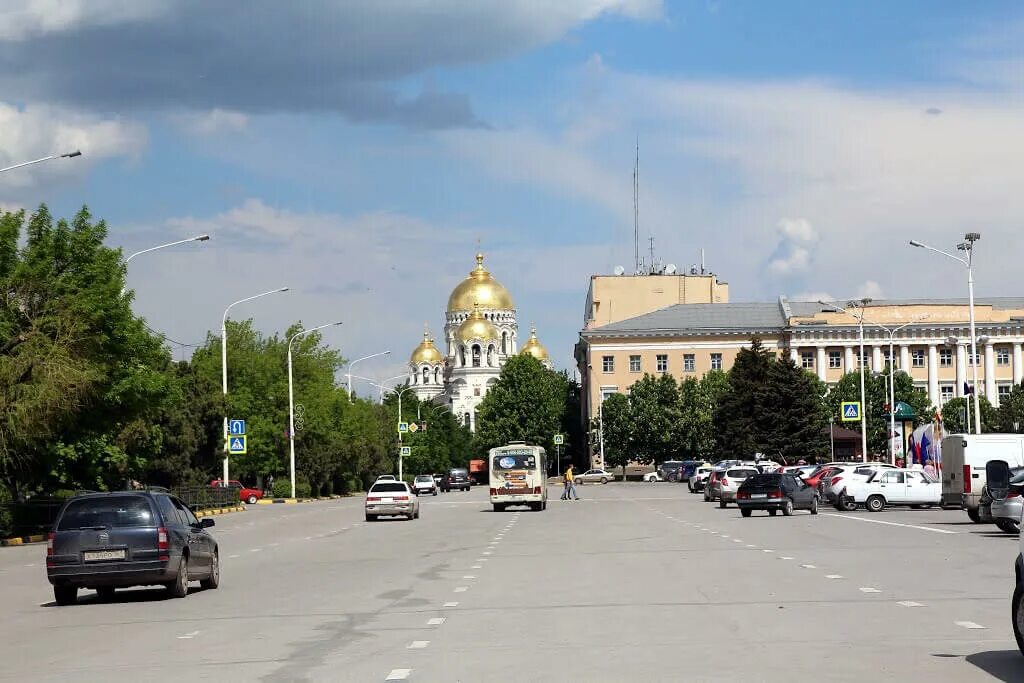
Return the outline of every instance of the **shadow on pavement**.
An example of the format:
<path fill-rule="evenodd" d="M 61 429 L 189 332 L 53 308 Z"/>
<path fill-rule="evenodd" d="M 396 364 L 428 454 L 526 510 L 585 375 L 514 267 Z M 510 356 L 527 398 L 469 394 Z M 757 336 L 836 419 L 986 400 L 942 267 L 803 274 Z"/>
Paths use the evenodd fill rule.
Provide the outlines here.
<path fill-rule="evenodd" d="M 109 598 L 104 598 L 95 593 L 86 592 L 90 589 L 82 589 L 76 602 L 68 607 L 107 604 L 150 602 L 158 602 L 173 599 L 163 587 L 136 587 L 136 588 L 117 589 L 113 596 Z M 189 596 L 209 590 L 196 586 L 190 586 L 188 590 Z M 57 602 L 51 601 L 39 605 L 46 608 L 58 607 Z"/>
<path fill-rule="evenodd" d="M 1022 667 L 1024 663 L 1020 652 L 1016 650 L 1004 650 L 1002 651 L 989 651 L 972 654 L 965 657 L 968 662 L 1000 681 L 1007 682 L 1022 680 Z"/>

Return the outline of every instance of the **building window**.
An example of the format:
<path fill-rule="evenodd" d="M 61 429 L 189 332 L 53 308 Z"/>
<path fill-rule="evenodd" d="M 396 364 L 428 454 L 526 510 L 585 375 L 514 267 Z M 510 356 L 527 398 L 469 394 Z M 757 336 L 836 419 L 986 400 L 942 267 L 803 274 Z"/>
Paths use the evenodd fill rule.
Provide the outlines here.
<path fill-rule="evenodd" d="M 723 355 L 720 353 L 712 353 L 710 356 L 710 364 L 712 370 L 723 370 Z"/>
<path fill-rule="evenodd" d="M 695 372 L 695 354 L 684 354 L 683 361 L 683 368 L 684 372 Z"/>
<path fill-rule="evenodd" d="M 953 385 L 940 385 L 940 404 L 943 404 L 950 400 L 954 398 L 954 389 Z"/>
<path fill-rule="evenodd" d="M 602 403 L 609 397 L 618 392 L 618 386 L 601 386 L 601 399 Z"/>
<path fill-rule="evenodd" d="M 952 350 L 948 349 L 943 349 L 939 351 L 940 367 L 952 367 L 953 363 L 952 354 Z"/>
<path fill-rule="evenodd" d="M 480 387 L 476 386 L 478 387 L 474 387 L 474 396 L 478 397 L 479 396 L 481 395 L 481 391 Z"/>
<path fill-rule="evenodd" d="M 607 355 L 602 357 L 602 364 L 603 372 L 608 373 L 614 372 L 615 368 L 614 357 L 615 356 Z"/>
<path fill-rule="evenodd" d="M 808 369 L 813 369 L 815 366 L 814 352 L 809 352 L 805 351 L 801 353 L 801 364 L 803 368 Z"/>
<path fill-rule="evenodd" d="M 630 372 L 637 373 L 641 371 L 641 359 L 640 355 L 631 355 L 629 358 L 629 368 Z"/>
<path fill-rule="evenodd" d="M 480 367 L 481 363 L 481 349 L 479 345 L 473 345 L 472 350 L 472 367 Z"/>
<path fill-rule="evenodd" d="M 859 368 L 865 368 L 869 366 L 869 356 L 867 352 L 860 355 Z"/>
<path fill-rule="evenodd" d="M 664 373 L 668 371 L 668 358 L 667 354 L 656 354 L 656 368 L 658 373 Z"/>
<path fill-rule="evenodd" d="M 998 384 L 997 387 L 997 393 L 1000 400 L 1001 401 L 1006 398 L 1010 395 L 1012 389 L 1012 385 L 1008 384 Z"/>
<path fill-rule="evenodd" d="M 925 367 L 925 351 L 921 349 L 913 350 L 911 355 L 912 357 L 912 367 L 917 368 L 921 368 Z"/>
<path fill-rule="evenodd" d="M 969 367 L 971 365 L 980 367 L 981 363 L 980 358 L 980 353 L 971 354 L 968 350 L 967 356 L 968 360 Z M 973 363 L 970 361 L 973 357 Z"/>
<path fill-rule="evenodd" d="M 894 368 L 898 368 L 898 366 L 890 354 L 889 350 L 887 348 L 883 350 L 883 361 L 884 365 L 893 365 Z"/>
<path fill-rule="evenodd" d="M 838 369 L 842 368 L 842 355 L 840 351 L 829 351 L 829 368 L 834 369 Z"/>
<path fill-rule="evenodd" d="M 1006 366 L 1010 364 L 1010 352 L 1008 348 L 997 348 L 996 351 L 996 361 L 997 365 Z"/>

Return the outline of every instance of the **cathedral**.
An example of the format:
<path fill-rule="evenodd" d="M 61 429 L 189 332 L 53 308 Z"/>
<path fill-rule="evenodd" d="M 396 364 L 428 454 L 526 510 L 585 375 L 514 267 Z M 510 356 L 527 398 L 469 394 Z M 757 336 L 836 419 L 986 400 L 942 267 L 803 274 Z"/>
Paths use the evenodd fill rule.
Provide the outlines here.
<path fill-rule="evenodd" d="M 476 410 L 489 389 L 497 380 L 505 361 L 512 355 L 519 353 L 532 355 L 550 369 L 552 365 L 548 352 L 538 340 L 535 327 L 520 350 L 516 309 L 510 293 L 484 268 L 484 255 L 477 253 L 476 266 L 453 290 L 448 300 L 444 329 L 444 354 L 439 350 L 427 329 L 420 344 L 413 352 L 409 361 L 409 384 L 418 398 L 447 406 L 455 417 L 475 432 L 476 426 Z"/>

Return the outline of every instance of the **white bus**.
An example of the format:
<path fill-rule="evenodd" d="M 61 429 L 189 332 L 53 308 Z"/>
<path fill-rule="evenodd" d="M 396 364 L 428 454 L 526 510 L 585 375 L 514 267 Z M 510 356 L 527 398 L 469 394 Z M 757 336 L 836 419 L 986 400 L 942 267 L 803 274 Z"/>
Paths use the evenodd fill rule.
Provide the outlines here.
<path fill-rule="evenodd" d="M 494 448 L 489 451 L 489 492 L 494 511 L 503 511 L 508 505 L 525 505 L 536 511 L 546 509 L 547 498 L 546 473 L 547 469 L 546 452 L 542 447 L 528 445 L 524 442 L 511 442 L 506 446 Z"/>

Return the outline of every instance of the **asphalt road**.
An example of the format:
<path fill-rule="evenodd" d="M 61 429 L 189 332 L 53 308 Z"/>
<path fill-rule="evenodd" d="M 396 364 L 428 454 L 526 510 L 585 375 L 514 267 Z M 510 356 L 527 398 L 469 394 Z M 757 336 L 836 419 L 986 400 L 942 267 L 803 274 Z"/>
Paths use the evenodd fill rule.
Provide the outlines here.
<path fill-rule="evenodd" d="M 742 519 L 735 507 L 722 510 L 675 484 L 584 485 L 580 502 L 551 501 L 546 512 L 491 512 L 483 489 L 424 498 L 421 520 L 364 523 L 360 498 L 298 505 L 257 506 L 215 519 L 224 568 L 220 590 L 195 590 L 184 600 L 165 599 L 159 589 L 125 590 L 107 604 L 82 591 L 78 606 L 55 608 L 43 564 L 44 546 L 0 548 L 0 680 L 65 681 L 681 681 L 1024 681 L 1024 659 L 1015 648 L 1009 614 L 1017 541 L 992 527 L 972 525 L 960 511 L 887 510 L 881 514 L 833 512 Z"/>

